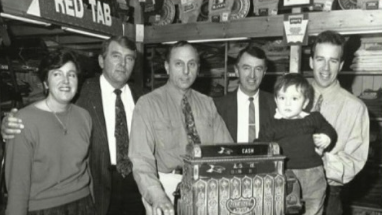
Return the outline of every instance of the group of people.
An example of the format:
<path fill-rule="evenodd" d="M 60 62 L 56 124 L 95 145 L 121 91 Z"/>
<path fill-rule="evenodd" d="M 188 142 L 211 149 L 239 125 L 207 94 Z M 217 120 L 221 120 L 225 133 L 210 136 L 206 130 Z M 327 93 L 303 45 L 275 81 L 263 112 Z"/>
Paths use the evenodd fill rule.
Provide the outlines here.
<path fill-rule="evenodd" d="M 164 65 L 169 77 L 167 84 L 145 95 L 140 92 L 137 87 L 127 83 L 132 72 L 137 54 L 135 44 L 124 37 L 113 37 L 103 43 L 102 53 L 98 59 L 103 72 L 101 76 L 86 80 L 78 94 L 75 104 L 71 103 L 76 94 L 80 69 L 73 53 L 65 51 L 58 51 L 43 59 L 40 68 L 43 83 L 47 90 L 47 99 L 27 106 L 19 111 L 14 110 L 2 121 L 2 136 L 6 141 L 6 183 L 8 191 L 7 214 L 100 214 L 104 215 L 119 214 L 175 215 L 173 193 L 182 176 L 183 156 L 188 144 L 249 143 L 260 141 L 277 141 L 287 158 L 286 167 L 295 173 L 300 182 L 305 206 L 304 214 L 342 214 L 341 193 L 343 186 L 352 180 L 363 167 L 367 159 L 369 144 L 369 120 L 366 106 L 358 99 L 340 86 L 337 77 L 343 65 L 344 38 L 336 32 L 326 31 L 318 35 L 311 49 L 310 66 L 313 70 L 314 79 L 310 84 L 301 74 L 286 74 L 277 80 L 273 94 L 258 90 L 263 78 L 267 71 L 267 59 L 263 50 L 254 46 L 248 46 L 239 53 L 234 68 L 240 82 L 239 89 L 215 100 L 190 88 L 199 73 L 200 60 L 197 49 L 191 44 L 181 41 L 170 47 Z"/>

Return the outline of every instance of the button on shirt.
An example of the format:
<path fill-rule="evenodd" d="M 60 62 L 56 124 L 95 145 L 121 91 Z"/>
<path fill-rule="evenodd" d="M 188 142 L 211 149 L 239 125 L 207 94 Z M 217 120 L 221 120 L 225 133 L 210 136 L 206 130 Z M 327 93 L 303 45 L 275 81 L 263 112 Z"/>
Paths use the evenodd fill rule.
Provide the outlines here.
<path fill-rule="evenodd" d="M 249 96 L 243 93 L 240 88 L 239 88 L 237 92 L 237 98 L 238 106 L 237 110 L 238 112 L 237 114 L 238 118 L 237 141 L 240 143 L 247 143 L 248 141 L 249 119 L 249 106 L 250 102 L 249 100 Z M 259 120 L 259 92 L 258 90 L 256 94 L 252 96 L 254 98 L 253 102 L 255 107 L 255 113 L 256 133 L 256 137 L 258 137 L 259 127 L 260 129 Z"/>
<path fill-rule="evenodd" d="M 106 124 L 107 136 L 110 154 L 111 164 L 116 166 L 116 141 L 114 133 L 115 131 L 115 114 L 116 116 L 115 109 L 116 95 L 114 92 L 115 88 L 109 83 L 102 74 L 100 77 L 100 83 L 102 95 L 102 101 L 104 113 Z M 127 84 L 119 90 L 122 90 L 121 97 L 122 101 L 124 104 L 126 115 L 126 120 L 129 128 L 131 128 L 131 123 L 132 116 L 135 105 L 132 97 L 131 90 Z M 131 129 L 129 129 L 129 134 L 130 132 Z"/>
<path fill-rule="evenodd" d="M 166 85 L 140 98 L 136 105 L 134 112 L 132 124 L 132 129 L 130 141 L 129 156 L 133 163 L 133 170 L 135 179 L 144 198 L 150 203 L 151 197 L 150 193 L 159 192 L 163 192 L 157 176 L 157 172 L 169 173 L 178 167 L 183 167 L 183 160 L 181 156 L 186 154 L 186 145 L 188 144 L 181 104 L 183 93 L 169 82 Z M 201 140 L 201 144 L 232 143 L 233 141 L 228 131 L 224 122 L 218 113 L 212 99 L 207 96 L 193 90 L 189 90 L 186 94 L 188 100 L 190 104 L 195 121 L 196 128 Z"/>

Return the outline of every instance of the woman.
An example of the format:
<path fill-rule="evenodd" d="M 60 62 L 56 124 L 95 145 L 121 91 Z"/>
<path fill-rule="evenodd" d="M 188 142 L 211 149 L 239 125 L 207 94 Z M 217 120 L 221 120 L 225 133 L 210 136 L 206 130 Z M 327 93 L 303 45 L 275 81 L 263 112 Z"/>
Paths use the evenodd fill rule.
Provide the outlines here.
<path fill-rule="evenodd" d="M 25 214 L 40 215 L 60 214 L 73 215 L 94 214 L 94 206 L 90 194 L 90 185 L 91 177 L 88 165 L 88 152 L 92 123 L 91 118 L 87 111 L 71 103 L 71 101 L 77 92 L 78 78 L 80 71 L 79 65 L 74 54 L 68 51 L 58 50 L 42 60 L 39 71 L 41 80 L 48 91 L 47 97 L 22 109 L 18 113 L 18 117 L 22 119 L 25 129 L 6 145 L 6 183 L 8 191 L 8 200 L 6 214 L 13 215 Z"/>

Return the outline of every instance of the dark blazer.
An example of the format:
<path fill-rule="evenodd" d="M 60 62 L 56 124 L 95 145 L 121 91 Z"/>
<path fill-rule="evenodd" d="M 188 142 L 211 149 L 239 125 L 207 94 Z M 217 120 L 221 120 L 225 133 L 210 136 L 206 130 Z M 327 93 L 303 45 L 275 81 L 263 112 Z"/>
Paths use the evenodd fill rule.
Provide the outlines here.
<path fill-rule="evenodd" d="M 237 100 L 237 90 L 234 91 L 222 97 L 215 98 L 214 101 L 218 112 L 221 116 L 225 122 L 228 129 L 233 139 L 233 140 L 237 142 L 237 130 L 238 126 L 237 123 L 237 119 L 238 115 L 237 114 L 238 107 Z M 273 95 L 269 93 L 263 91 L 259 91 L 259 118 L 260 126 L 268 121 L 274 117 L 276 106 Z"/>
<path fill-rule="evenodd" d="M 89 153 L 90 157 L 90 168 L 93 179 L 93 185 L 95 201 L 95 204 L 98 214 L 105 215 L 108 209 L 110 201 L 111 187 L 110 155 L 109 150 L 105 120 L 104 116 L 100 84 L 99 76 L 86 80 L 82 87 L 76 104 L 88 111 L 92 118 L 93 122 L 93 126 L 91 138 L 91 145 Z M 139 88 L 129 85 L 135 103 L 141 94 L 137 89 Z"/>

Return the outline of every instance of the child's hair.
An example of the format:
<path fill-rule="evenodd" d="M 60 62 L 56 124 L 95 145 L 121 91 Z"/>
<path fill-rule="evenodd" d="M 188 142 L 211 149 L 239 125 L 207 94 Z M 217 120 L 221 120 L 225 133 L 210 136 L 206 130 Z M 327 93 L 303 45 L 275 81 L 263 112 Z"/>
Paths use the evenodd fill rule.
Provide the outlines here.
<path fill-rule="evenodd" d="M 309 83 L 301 74 L 297 73 L 288 73 L 278 78 L 275 84 L 274 89 L 274 97 L 276 98 L 279 91 L 283 89 L 284 90 L 285 90 L 290 86 L 296 86 L 296 88 L 300 90 L 303 95 L 305 99 L 309 99 L 310 102 L 312 102 L 314 96 L 314 92 L 312 87 Z"/>

